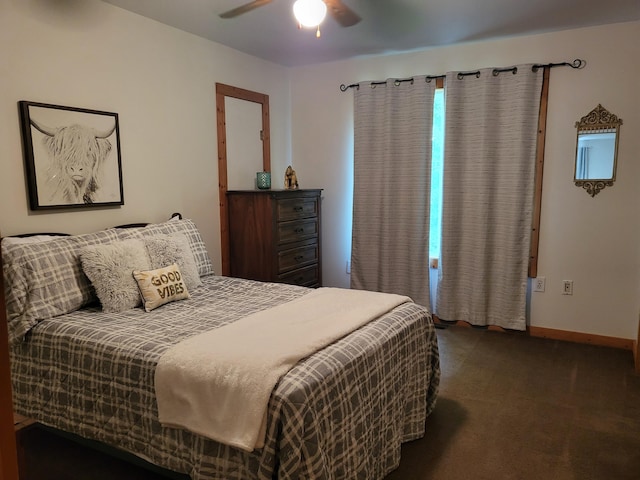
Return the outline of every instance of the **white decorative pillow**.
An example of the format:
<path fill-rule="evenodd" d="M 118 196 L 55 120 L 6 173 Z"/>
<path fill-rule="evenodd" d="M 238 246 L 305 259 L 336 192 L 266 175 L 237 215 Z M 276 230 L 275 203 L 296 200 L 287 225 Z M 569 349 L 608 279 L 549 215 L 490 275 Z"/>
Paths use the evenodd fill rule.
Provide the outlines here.
<path fill-rule="evenodd" d="M 140 297 L 136 283 L 132 276 L 133 270 L 147 270 L 151 268 L 151 263 L 144 242 L 137 239 L 131 239 L 104 245 L 93 246 L 84 248 L 80 254 L 83 271 L 91 282 L 102 305 L 103 311 L 113 313 L 135 308 L 140 305 Z"/>
<path fill-rule="evenodd" d="M 190 298 L 187 288 L 185 284 L 179 268 L 177 264 L 173 264 L 169 266 L 149 271 L 134 271 L 133 276 L 137 283 L 140 294 L 142 298 L 145 311 L 149 312 L 158 307 L 167 303 Z"/>
<path fill-rule="evenodd" d="M 185 286 L 191 291 L 202 284 L 195 259 L 190 247 L 189 241 L 185 235 L 180 233 L 167 234 L 158 235 L 144 239 L 151 261 L 151 268 L 155 269 L 176 263 L 180 270 Z"/>

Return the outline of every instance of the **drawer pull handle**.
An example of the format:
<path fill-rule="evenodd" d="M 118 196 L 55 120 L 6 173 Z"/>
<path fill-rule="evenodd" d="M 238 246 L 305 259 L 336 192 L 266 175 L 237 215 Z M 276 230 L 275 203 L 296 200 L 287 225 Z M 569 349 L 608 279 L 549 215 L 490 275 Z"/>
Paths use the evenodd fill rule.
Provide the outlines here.
<path fill-rule="evenodd" d="M 295 233 L 300 234 L 300 233 L 304 233 L 304 228 L 296 228 L 294 231 Z"/>
<path fill-rule="evenodd" d="M 299 212 L 303 211 L 303 207 L 301 206 L 296 206 L 294 207 L 293 208 L 294 212 Z"/>
<path fill-rule="evenodd" d="M 304 256 L 302 255 L 298 255 L 294 257 L 294 260 L 297 262 L 299 262 L 303 260 L 304 258 Z"/>

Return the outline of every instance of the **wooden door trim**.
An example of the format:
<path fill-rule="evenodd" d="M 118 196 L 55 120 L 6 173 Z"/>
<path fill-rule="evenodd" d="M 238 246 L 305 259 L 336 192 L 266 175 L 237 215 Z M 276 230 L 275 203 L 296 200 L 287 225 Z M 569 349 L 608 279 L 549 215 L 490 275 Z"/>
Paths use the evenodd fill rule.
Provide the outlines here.
<path fill-rule="evenodd" d="M 545 146 L 546 142 L 546 127 L 548 104 L 550 67 L 545 66 L 543 70 L 543 80 L 541 92 L 536 151 L 535 193 L 534 199 L 532 224 L 530 250 L 528 270 L 528 275 L 531 279 L 537 277 L 538 269 L 539 245 L 543 179 Z"/>
<path fill-rule="evenodd" d="M 261 104 L 262 110 L 263 172 L 271 172 L 270 151 L 270 125 L 269 96 L 264 94 L 216 82 L 216 104 L 217 126 L 219 195 L 220 220 L 222 275 L 228 276 L 230 272 L 229 222 L 226 194 L 228 187 L 228 181 L 226 131 L 226 121 L 225 96 Z"/>

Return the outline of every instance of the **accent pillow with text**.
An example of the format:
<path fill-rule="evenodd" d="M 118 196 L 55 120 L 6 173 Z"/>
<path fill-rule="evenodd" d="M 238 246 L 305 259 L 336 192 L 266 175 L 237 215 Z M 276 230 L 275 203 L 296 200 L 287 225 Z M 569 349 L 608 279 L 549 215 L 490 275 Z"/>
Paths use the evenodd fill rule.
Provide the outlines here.
<path fill-rule="evenodd" d="M 133 271 L 133 276 L 137 283 L 140 293 L 145 311 L 149 312 L 158 307 L 167 303 L 179 300 L 191 298 L 189 294 L 178 265 L 175 263 L 169 266 L 149 271 Z"/>

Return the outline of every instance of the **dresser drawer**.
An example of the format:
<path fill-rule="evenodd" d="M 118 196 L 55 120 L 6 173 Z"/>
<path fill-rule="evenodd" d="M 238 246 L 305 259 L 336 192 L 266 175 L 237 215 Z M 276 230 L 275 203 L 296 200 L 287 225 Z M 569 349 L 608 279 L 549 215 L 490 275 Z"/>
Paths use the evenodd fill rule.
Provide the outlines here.
<path fill-rule="evenodd" d="M 316 218 L 286 222 L 281 222 L 277 224 L 277 240 L 278 244 L 294 242 L 317 237 L 318 233 L 318 219 Z"/>
<path fill-rule="evenodd" d="M 278 199 L 276 209 L 277 221 L 286 221 L 304 218 L 314 217 L 318 215 L 318 198 L 298 197 L 299 198 L 283 199 Z"/>
<path fill-rule="evenodd" d="M 278 252 L 278 273 L 282 273 L 293 269 L 302 267 L 313 263 L 317 263 L 319 259 L 319 251 L 317 243 L 312 244 L 292 249 L 284 250 Z"/>
<path fill-rule="evenodd" d="M 295 270 L 286 274 L 282 274 L 278 276 L 278 281 L 284 283 L 302 286 L 314 287 L 319 285 L 319 268 L 318 263 L 310 266 Z"/>

